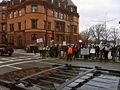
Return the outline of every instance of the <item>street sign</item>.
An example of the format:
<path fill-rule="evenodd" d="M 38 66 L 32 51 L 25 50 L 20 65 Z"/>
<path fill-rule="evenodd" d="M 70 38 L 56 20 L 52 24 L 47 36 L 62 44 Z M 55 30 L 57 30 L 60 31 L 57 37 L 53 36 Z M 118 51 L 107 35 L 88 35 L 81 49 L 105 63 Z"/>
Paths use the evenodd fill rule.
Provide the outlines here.
<path fill-rule="evenodd" d="M 42 38 L 38 38 L 40 39 L 37 39 L 37 43 L 39 43 L 43 42 Z"/>

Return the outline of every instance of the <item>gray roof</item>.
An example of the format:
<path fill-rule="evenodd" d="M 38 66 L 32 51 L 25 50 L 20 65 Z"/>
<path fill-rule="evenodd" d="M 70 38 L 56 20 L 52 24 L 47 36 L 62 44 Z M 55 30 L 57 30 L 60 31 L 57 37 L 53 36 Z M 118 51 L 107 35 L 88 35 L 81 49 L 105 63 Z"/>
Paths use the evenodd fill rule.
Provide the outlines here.
<path fill-rule="evenodd" d="M 68 0 L 68 5 L 71 6 L 77 6 L 70 0 Z"/>

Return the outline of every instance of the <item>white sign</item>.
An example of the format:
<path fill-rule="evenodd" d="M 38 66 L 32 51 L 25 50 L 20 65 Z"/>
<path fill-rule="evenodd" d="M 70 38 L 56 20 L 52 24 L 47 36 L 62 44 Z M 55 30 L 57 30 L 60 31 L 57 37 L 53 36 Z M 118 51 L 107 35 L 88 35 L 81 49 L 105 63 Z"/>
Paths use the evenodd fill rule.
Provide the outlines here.
<path fill-rule="evenodd" d="M 90 52 L 91 54 L 95 54 L 95 49 L 93 48 L 91 48 Z"/>
<path fill-rule="evenodd" d="M 82 41 L 83 40 L 79 40 L 80 44 Z"/>
<path fill-rule="evenodd" d="M 87 48 L 82 48 L 81 51 L 81 55 L 89 55 L 89 49 Z"/>
<path fill-rule="evenodd" d="M 42 38 L 38 38 L 40 39 L 37 39 L 37 43 L 43 42 Z"/>
<path fill-rule="evenodd" d="M 66 46 L 66 41 L 63 41 L 63 46 Z"/>

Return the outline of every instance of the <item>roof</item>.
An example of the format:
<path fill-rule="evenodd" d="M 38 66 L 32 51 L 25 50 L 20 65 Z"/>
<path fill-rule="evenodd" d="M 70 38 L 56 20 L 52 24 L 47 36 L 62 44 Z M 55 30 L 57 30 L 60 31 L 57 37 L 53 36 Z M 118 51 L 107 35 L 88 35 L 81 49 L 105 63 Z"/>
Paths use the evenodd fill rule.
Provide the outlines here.
<path fill-rule="evenodd" d="M 71 6 L 77 6 L 70 0 L 68 0 L 68 5 Z"/>

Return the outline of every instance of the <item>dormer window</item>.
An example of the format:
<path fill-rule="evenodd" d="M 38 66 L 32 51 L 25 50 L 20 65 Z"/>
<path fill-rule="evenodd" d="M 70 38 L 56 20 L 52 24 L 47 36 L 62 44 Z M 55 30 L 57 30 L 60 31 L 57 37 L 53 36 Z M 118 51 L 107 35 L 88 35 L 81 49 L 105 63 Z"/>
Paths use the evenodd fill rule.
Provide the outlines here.
<path fill-rule="evenodd" d="M 37 12 L 37 5 L 33 5 L 32 8 L 32 12 Z"/>
<path fill-rule="evenodd" d="M 61 5 L 59 1 L 59 3 L 59 8 Z"/>
<path fill-rule="evenodd" d="M 71 8 L 71 12 L 73 12 L 73 8 Z"/>

